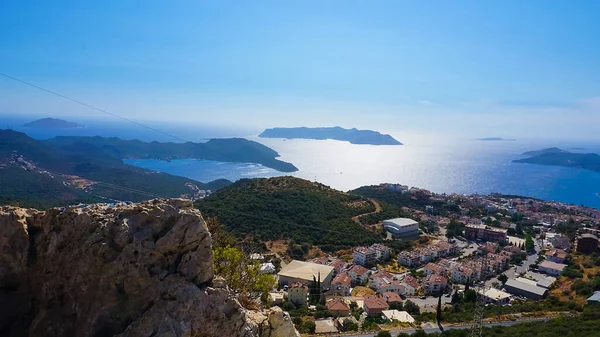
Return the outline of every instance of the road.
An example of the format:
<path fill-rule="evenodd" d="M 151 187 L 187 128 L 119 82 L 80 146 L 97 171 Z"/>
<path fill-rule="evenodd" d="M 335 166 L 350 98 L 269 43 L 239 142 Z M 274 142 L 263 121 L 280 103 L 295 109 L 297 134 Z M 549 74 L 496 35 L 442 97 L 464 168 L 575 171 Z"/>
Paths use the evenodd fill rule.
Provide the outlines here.
<path fill-rule="evenodd" d="M 382 209 L 380 205 L 377 201 L 373 199 L 369 199 L 371 203 L 375 206 L 375 211 L 367 213 L 361 214 L 352 218 L 353 221 L 358 224 L 364 227 L 366 227 L 361 223 L 360 218 L 363 217 L 373 214 L 378 213 L 382 211 Z"/>
<path fill-rule="evenodd" d="M 528 322 L 545 321 L 552 319 L 547 317 L 543 318 L 537 318 L 525 319 L 517 321 L 512 321 L 500 322 L 484 324 L 485 327 L 503 326 L 507 327 L 522 323 Z M 439 332 L 444 330 L 461 329 L 470 329 L 472 324 L 466 324 L 464 325 L 459 325 L 442 327 L 443 330 L 436 326 L 434 327 L 427 327 L 423 328 L 424 332 L 429 333 L 434 333 Z M 377 333 L 370 332 L 368 333 L 360 334 L 340 335 L 336 334 L 328 335 L 326 336 L 337 337 L 375 337 Z M 391 335 L 394 336 L 401 332 L 412 334 L 416 332 L 416 329 L 410 328 L 411 329 L 394 330 L 390 331 Z"/>

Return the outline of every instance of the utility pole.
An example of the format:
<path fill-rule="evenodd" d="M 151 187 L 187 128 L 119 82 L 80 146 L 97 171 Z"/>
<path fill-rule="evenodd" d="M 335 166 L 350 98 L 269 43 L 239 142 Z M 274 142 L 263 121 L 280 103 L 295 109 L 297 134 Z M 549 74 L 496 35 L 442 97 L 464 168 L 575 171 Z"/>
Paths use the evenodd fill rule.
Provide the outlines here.
<path fill-rule="evenodd" d="M 481 337 L 482 333 L 484 314 L 486 299 L 484 295 L 485 291 L 485 280 L 486 278 L 488 265 L 487 264 L 487 252 L 483 251 L 481 258 L 480 283 L 478 281 L 476 288 L 477 296 L 475 308 L 475 312 L 472 326 L 470 336 L 473 337 Z"/>

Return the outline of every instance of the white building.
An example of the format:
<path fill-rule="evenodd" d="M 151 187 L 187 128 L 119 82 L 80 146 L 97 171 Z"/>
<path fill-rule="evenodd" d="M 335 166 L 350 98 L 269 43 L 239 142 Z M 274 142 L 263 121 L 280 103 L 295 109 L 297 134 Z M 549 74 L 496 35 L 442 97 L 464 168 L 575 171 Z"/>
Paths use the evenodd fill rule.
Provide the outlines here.
<path fill-rule="evenodd" d="M 353 254 L 353 262 L 356 264 L 363 266 L 369 266 L 373 265 L 376 259 L 376 253 L 372 250 L 366 247 L 358 247 L 354 249 Z"/>
<path fill-rule="evenodd" d="M 383 220 L 383 227 L 395 237 L 404 238 L 419 237 L 419 231 L 418 222 L 408 218 L 394 218 L 396 219 Z"/>
<path fill-rule="evenodd" d="M 539 270 L 549 275 L 558 276 L 562 274 L 563 269 L 567 266 L 566 264 L 562 264 L 547 260 L 543 261 L 539 264 Z"/>
<path fill-rule="evenodd" d="M 512 296 L 512 295 L 503 291 L 495 289 L 496 288 L 491 288 L 486 291 L 481 293 L 480 293 L 485 299 L 487 303 L 491 303 L 499 305 L 504 305 L 509 303 Z"/>
<path fill-rule="evenodd" d="M 320 278 L 321 284 L 323 289 L 329 288 L 331 282 L 333 278 L 333 267 L 324 265 L 301 261 L 293 260 L 278 273 L 279 277 L 279 283 L 282 285 L 286 285 L 295 282 L 299 282 L 309 284 L 315 280 Z"/>

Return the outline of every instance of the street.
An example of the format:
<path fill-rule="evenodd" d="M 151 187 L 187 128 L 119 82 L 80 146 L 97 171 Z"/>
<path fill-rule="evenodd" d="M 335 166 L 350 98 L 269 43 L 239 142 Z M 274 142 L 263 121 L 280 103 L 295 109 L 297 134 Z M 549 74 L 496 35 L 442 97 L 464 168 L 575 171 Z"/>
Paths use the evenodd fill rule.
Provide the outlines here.
<path fill-rule="evenodd" d="M 545 318 L 536 318 L 524 319 L 517 321 L 513 321 L 499 322 L 484 324 L 485 327 L 504 326 L 512 326 L 518 324 L 528 322 L 547 321 L 553 318 L 543 317 Z M 472 324 L 463 324 L 465 325 L 446 326 L 445 328 L 443 325 L 441 330 L 438 326 L 432 327 L 426 327 L 422 329 L 427 333 L 434 333 L 446 330 L 459 329 L 470 329 Z M 361 334 L 341 335 L 337 334 L 327 335 L 333 337 L 374 337 L 378 334 L 375 332 L 370 332 L 368 333 Z M 416 328 L 409 328 L 411 329 L 393 330 L 389 332 L 394 336 L 401 332 L 412 334 L 416 332 Z"/>

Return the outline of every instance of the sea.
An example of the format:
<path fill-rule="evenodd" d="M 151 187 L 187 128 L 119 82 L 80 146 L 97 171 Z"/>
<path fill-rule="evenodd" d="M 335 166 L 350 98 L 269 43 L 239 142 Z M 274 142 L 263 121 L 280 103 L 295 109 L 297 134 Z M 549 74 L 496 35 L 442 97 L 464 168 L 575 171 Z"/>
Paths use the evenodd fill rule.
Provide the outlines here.
<path fill-rule="evenodd" d="M 486 194 L 495 192 L 532 197 L 600 208 L 600 172 L 573 168 L 511 163 L 516 159 L 522 158 L 522 152 L 556 146 L 573 152 L 600 153 L 600 141 L 592 141 L 521 139 L 514 141 L 482 141 L 472 138 L 419 132 L 399 131 L 389 133 L 405 145 L 398 146 L 353 145 L 347 142 L 330 140 L 264 139 L 256 136 L 261 130 L 223 128 L 201 125 L 149 124 L 165 134 L 125 122 L 88 122 L 91 127 L 63 130 L 42 130 L 22 127 L 21 119 L 14 117 L 10 119 L 0 118 L 0 126 L 6 125 L 40 140 L 60 135 L 107 136 L 148 141 L 205 141 L 211 138 L 242 137 L 262 143 L 278 152 L 281 160 L 293 163 L 300 170 L 293 173 L 282 173 L 258 164 L 221 162 L 187 159 L 166 161 L 158 160 L 125 160 L 129 164 L 157 171 L 183 176 L 204 182 L 222 178 L 234 181 L 240 179 L 289 175 L 323 183 L 339 190 L 346 191 L 365 185 L 384 183 L 397 183 L 427 189 L 437 193 Z M 69 120 L 87 125 L 85 121 Z"/>

